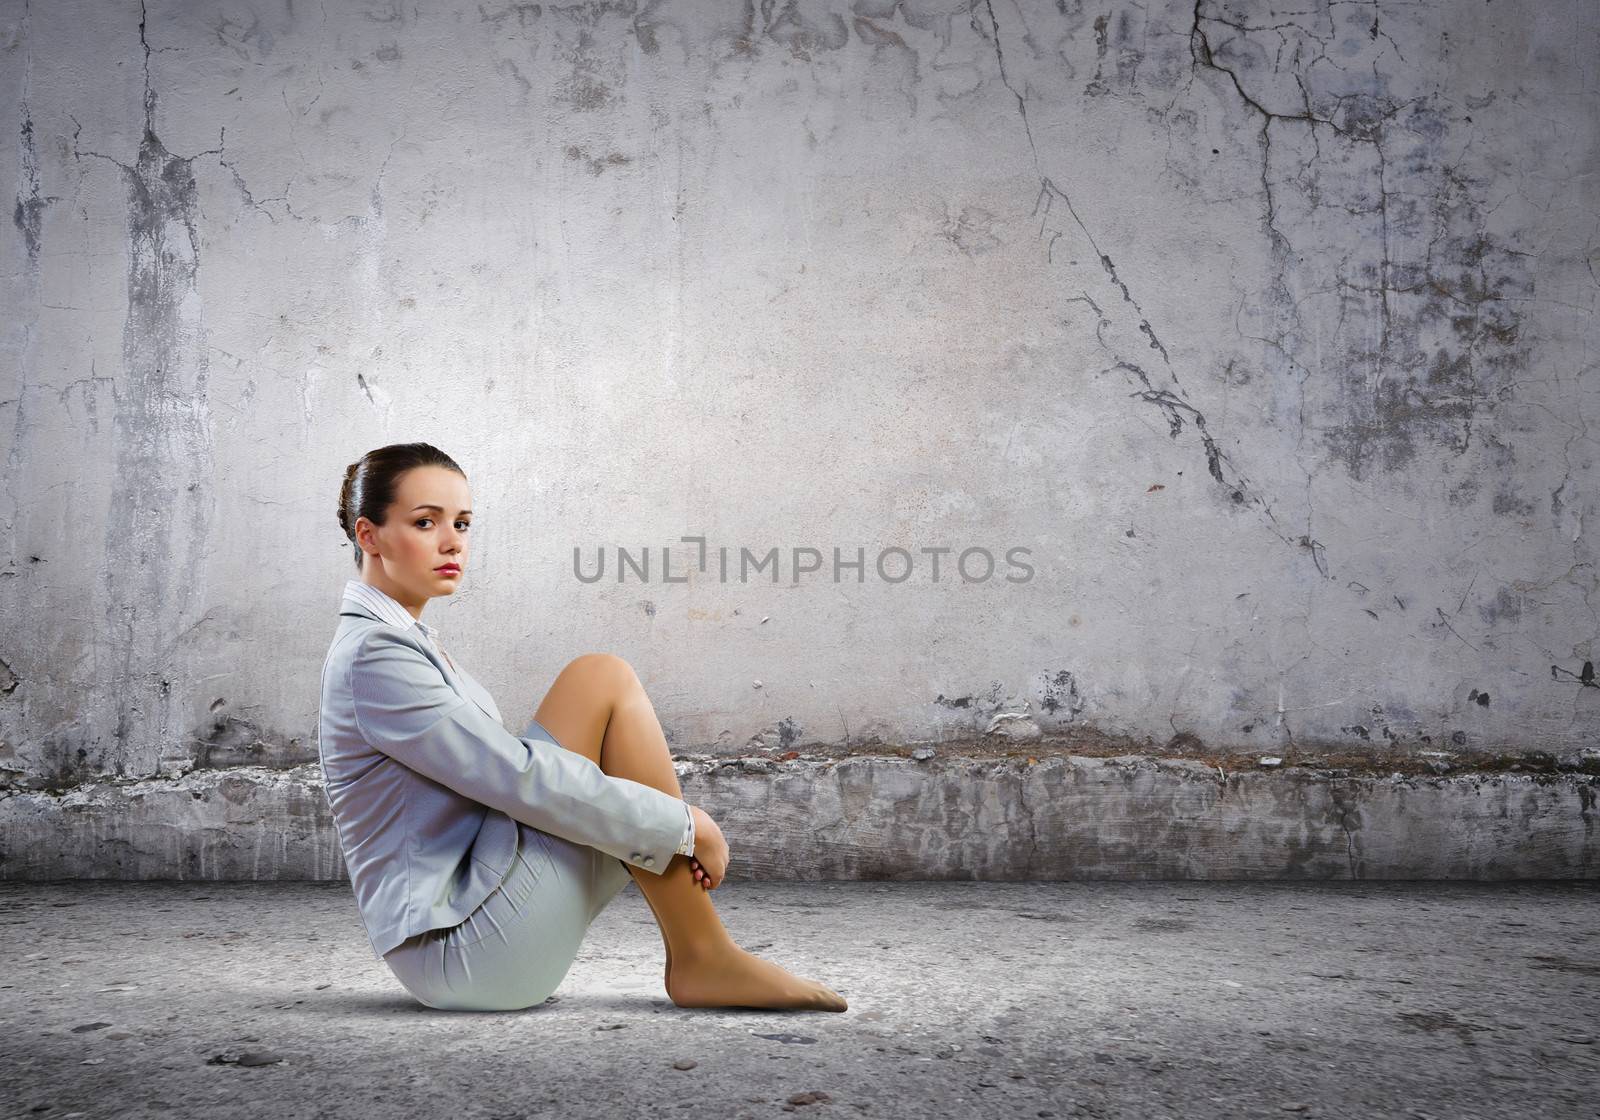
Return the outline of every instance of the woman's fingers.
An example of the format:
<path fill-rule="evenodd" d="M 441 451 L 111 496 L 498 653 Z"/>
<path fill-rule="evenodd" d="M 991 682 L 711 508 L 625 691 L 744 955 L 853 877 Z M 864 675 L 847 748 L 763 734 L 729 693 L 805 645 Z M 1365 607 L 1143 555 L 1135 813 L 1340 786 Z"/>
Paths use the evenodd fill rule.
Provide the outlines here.
<path fill-rule="evenodd" d="M 696 859 L 704 873 L 707 889 L 715 889 L 724 877 L 729 860 L 728 844 L 717 822 L 697 806 L 690 806 L 695 822 L 695 833 Z"/>

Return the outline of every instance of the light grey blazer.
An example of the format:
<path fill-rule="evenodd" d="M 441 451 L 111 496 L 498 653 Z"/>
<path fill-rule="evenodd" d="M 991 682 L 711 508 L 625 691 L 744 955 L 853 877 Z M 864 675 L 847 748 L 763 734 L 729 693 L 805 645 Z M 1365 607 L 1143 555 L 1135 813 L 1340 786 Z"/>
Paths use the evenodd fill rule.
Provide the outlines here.
<path fill-rule="evenodd" d="M 585 756 L 564 748 L 535 720 L 522 738 L 505 730 L 491 695 L 465 673 L 456 671 L 415 628 L 402 631 L 347 594 L 322 672 L 319 752 L 327 796 L 363 923 L 377 958 L 415 933 L 460 923 L 500 884 L 515 858 L 518 820 L 548 833 L 590 846 L 659 875 L 666 870 L 685 831 L 685 802 L 653 786 L 607 774 Z"/>

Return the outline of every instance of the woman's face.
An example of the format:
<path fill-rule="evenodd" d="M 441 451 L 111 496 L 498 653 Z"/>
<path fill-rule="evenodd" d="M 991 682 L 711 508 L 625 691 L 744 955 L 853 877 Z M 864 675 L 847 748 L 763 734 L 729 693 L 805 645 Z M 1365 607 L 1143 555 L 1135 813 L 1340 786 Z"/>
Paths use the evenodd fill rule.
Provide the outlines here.
<path fill-rule="evenodd" d="M 460 585 L 468 561 L 471 496 L 466 480 L 449 468 L 430 465 L 413 468 L 398 478 L 395 500 L 387 510 L 387 524 L 378 527 L 364 518 L 357 518 L 356 536 L 366 554 L 363 563 L 363 577 L 403 604 L 418 607 L 432 597 L 452 594 Z M 438 570 L 445 563 L 457 565 L 456 573 Z"/>

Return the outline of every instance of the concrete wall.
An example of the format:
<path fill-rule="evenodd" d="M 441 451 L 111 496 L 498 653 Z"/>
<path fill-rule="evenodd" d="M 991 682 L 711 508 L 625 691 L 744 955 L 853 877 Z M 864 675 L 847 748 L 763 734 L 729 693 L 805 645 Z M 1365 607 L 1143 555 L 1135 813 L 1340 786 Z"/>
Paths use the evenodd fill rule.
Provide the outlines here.
<path fill-rule="evenodd" d="M 685 798 L 709 810 L 731 841 L 730 877 L 741 880 L 1384 879 L 1592 879 L 1600 872 L 1600 850 L 1594 836 L 1597 778 L 1578 774 L 1353 775 L 1316 769 L 1223 771 L 1189 760 L 1125 756 L 923 760 L 858 756 L 835 761 L 689 758 L 676 763 Z M 347 873 L 317 764 L 285 769 L 196 770 L 175 779 L 85 785 L 64 792 L 14 791 L 0 803 L 0 879 L 340 879 Z"/>
<path fill-rule="evenodd" d="M 332 514 L 342 467 L 377 444 L 425 438 L 457 456 L 472 480 L 477 540 L 461 592 L 426 615 L 519 727 L 569 657 L 606 648 L 635 664 L 676 747 L 719 754 L 1041 736 L 1128 752 L 1209 755 L 1547 753 L 1574 765 L 1597 732 L 1595 503 L 1600 11 L 1589 1 L 1265 6 L 917 2 L 525 4 L 4 2 L 0 4 L 0 178 L 16 201 L 0 250 L 0 431 L 6 466 L 0 501 L 0 777 L 15 790 L 314 761 L 319 669 L 352 557 Z M 782 570 L 739 582 L 737 556 L 777 547 Z M 616 580 L 617 546 L 653 553 L 649 579 Z M 992 578 L 965 581 L 954 560 L 976 546 L 997 560 Z M 576 578 L 573 549 L 609 552 L 604 581 Z M 874 561 L 897 546 L 916 560 L 910 578 L 891 583 Z M 794 579 L 792 548 L 816 548 L 824 568 Z M 832 578 L 833 549 L 866 565 Z"/>

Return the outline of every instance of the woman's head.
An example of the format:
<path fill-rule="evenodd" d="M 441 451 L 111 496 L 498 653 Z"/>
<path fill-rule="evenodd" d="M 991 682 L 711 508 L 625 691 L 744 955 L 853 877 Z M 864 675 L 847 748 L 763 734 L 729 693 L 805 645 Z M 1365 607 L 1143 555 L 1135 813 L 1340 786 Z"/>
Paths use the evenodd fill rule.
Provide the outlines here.
<path fill-rule="evenodd" d="M 425 603 L 426 598 L 453 593 L 463 579 L 469 547 L 470 494 L 464 472 L 449 455 L 427 443 L 393 444 L 370 451 L 347 468 L 338 506 L 339 524 L 356 548 L 355 561 L 364 578 L 406 605 Z M 455 575 L 439 572 L 440 565 L 455 563 L 460 571 Z"/>

